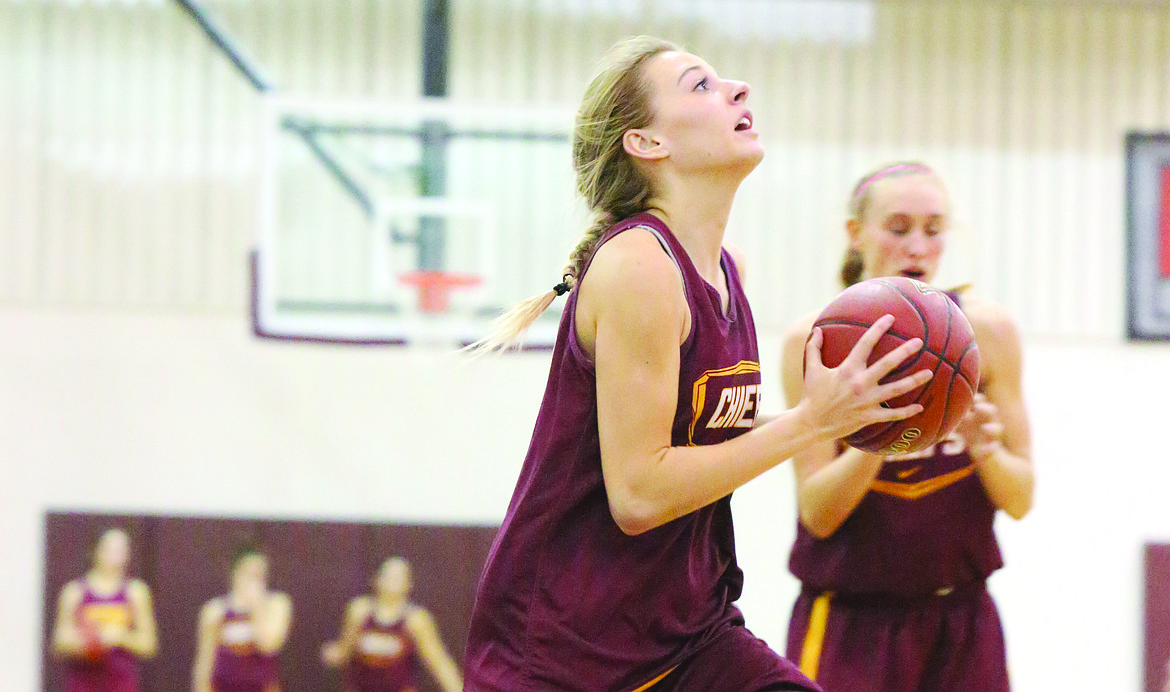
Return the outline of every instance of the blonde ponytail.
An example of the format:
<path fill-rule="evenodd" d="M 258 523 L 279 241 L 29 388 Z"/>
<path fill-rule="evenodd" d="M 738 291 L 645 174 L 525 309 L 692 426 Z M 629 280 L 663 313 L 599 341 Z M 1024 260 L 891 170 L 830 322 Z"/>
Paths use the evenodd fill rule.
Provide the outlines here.
<path fill-rule="evenodd" d="M 642 77 L 642 68 L 647 61 L 661 53 L 681 50 L 673 44 L 653 37 L 637 36 L 618 43 L 608 53 L 586 91 L 574 123 L 572 153 L 578 191 L 594 213 L 595 219 L 572 251 L 560 284 L 547 291 L 512 305 L 494 321 L 487 336 L 464 349 L 477 354 L 516 348 L 532 324 L 556 298 L 574 288 L 602 236 L 614 223 L 646 210 L 653 191 L 649 180 L 624 151 L 622 137 L 626 131 L 649 126 L 653 118 L 648 87 Z"/>
<path fill-rule="evenodd" d="M 599 215 L 598 219 L 583 235 L 571 253 L 569 262 L 564 269 L 561 282 L 549 290 L 512 304 L 499 316 L 492 323 L 487 336 L 465 348 L 476 353 L 498 351 L 518 347 L 529 328 L 558 297 L 576 288 L 577 282 L 602 235 L 612 225 L 607 215 Z"/>
<path fill-rule="evenodd" d="M 524 335 L 539 316 L 551 305 L 555 298 L 571 290 L 575 285 L 575 279 L 566 274 L 563 281 L 547 291 L 510 305 L 506 310 L 493 321 L 487 335 L 483 338 L 467 346 L 463 349 L 477 355 L 497 351 L 502 351 L 518 347 Z"/>

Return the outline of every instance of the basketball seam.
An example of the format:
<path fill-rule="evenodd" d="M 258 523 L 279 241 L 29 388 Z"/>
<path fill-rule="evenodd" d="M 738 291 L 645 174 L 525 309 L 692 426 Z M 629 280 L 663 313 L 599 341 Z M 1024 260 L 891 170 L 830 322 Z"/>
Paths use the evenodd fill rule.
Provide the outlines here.
<path fill-rule="evenodd" d="M 962 372 L 961 365 L 962 361 L 971 350 L 973 348 L 977 347 L 977 343 L 972 339 L 971 343 L 964 349 L 958 360 L 959 367 L 956 367 L 957 375 L 961 377 L 966 381 L 972 392 L 978 391 L 978 387 L 977 383 L 972 383 L 965 373 Z"/>
<path fill-rule="evenodd" d="M 892 370 L 887 376 L 893 375 L 901 371 L 910 371 L 923 358 L 925 347 L 929 340 L 929 326 L 924 312 L 903 292 L 894 285 L 886 281 L 878 281 L 883 285 L 894 289 L 919 316 L 923 332 L 922 342 L 924 348 L 918 350 L 911 361 L 901 363 Z M 904 422 L 904 420 L 898 420 L 872 424 L 866 428 L 881 426 L 863 439 L 855 440 L 858 444 L 868 445 L 874 440 L 888 434 L 892 428 Z M 924 387 L 910 404 L 918 403 L 929 388 Z M 907 336 L 887 330 L 887 334 L 906 341 Z M 942 356 L 927 350 L 941 362 L 943 361 Z"/>
<path fill-rule="evenodd" d="M 913 299 L 894 282 L 880 279 L 876 282 L 893 290 L 903 298 L 910 307 L 918 313 L 922 326 L 923 336 L 922 334 L 923 349 L 919 350 L 914 360 L 909 363 L 900 364 L 895 370 L 899 370 L 903 367 L 909 369 L 920 359 L 923 351 L 926 350 L 926 346 L 930 341 L 930 324 L 925 313 Z M 940 362 L 944 360 L 943 355 L 932 351 L 927 351 L 938 358 Z M 943 352 L 944 354 L 946 345 L 944 342 Z M 948 338 L 949 336 L 949 324 L 948 326 Z"/>
<path fill-rule="evenodd" d="M 945 302 L 947 321 L 944 342 L 941 348 L 941 353 L 937 355 L 940 367 L 945 362 L 953 372 L 945 386 L 945 392 L 942 410 L 942 416 L 938 419 L 936 428 L 932 432 L 931 437 L 937 437 L 940 430 L 946 422 L 955 376 L 959 369 L 959 364 L 950 362 L 945 357 L 952 336 L 953 326 L 953 310 L 957 307 L 949 297 L 942 293 Z M 917 310 L 923 323 L 924 337 L 924 346 L 929 341 L 929 322 L 926 318 L 925 312 L 919 308 L 918 304 L 897 285 L 887 281 L 880 282 L 894 289 Z M 930 388 L 925 388 L 923 394 Z"/>
<path fill-rule="evenodd" d="M 838 325 L 863 327 L 867 328 L 873 325 L 862 322 L 842 319 L 827 320 L 819 321 L 814 325 L 818 327 Z M 950 361 L 945 359 L 942 354 L 935 350 L 925 346 L 926 341 L 923 339 L 924 343 L 923 347 L 918 353 L 918 358 L 923 353 L 928 353 L 939 358 L 940 361 L 950 363 Z M 905 341 L 914 338 L 901 333 L 890 330 L 885 333 L 888 335 L 899 338 Z M 903 365 L 899 367 L 907 367 Z"/>
<path fill-rule="evenodd" d="M 953 374 L 951 383 L 948 386 L 948 403 L 949 405 L 950 388 L 953 384 L 955 377 L 961 377 L 968 385 L 972 392 L 976 391 L 976 385 L 972 383 L 962 371 L 961 364 L 966 355 L 977 345 L 973 337 L 958 357 L 955 362 L 946 361 L 940 356 L 939 358 L 941 362 L 947 362 L 952 365 Z M 947 339 L 943 346 L 944 354 L 947 349 L 953 333 L 954 311 L 958 310 L 961 314 L 962 310 L 954 299 L 950 298 L 949 294 L 945 294 L 948 300 L 948 328 Z"/>
<path fill-rule="evenodd" d="M 924 333 L 923 346 L 909 363 L 903 363 L 894 369 L 891 374 L 900 370 L 909 370 L 922 358 L 925 353 L 935 356 L 940 363 L 945 362 L 941 354 L 926 348 L 929 327 L 926 322 L 925 316 L 912 301 L 899 291 L 899 293 L 919 314 Z M 862 439 L 853 440 L 855 444 L 864 445 L 875 439 L 888 433 L 891 428 L 902 421 L 887 421 L 883 423 L 873 423 L 862 429 L 880 426 Z M 833 320 L 817 321 L 816 326 L 827 326 L 838 325 L 862 327 L 867 328 L 872 325 L 854 321 L 837 319 Z M 886 334 L 905 341 L 911 337 L 896 331 L 887 330 Z M 924 388 L 911 404 L 918 403 L 927 388 Z"/>
<path fill-rule="evenodd" d="M 878 280 L 877 282 L 896 291 L 905 298 L 915 308 L 923 322 L 924 335 L 924 350 L 939 358 L 940 363 L 946 363 L 951 366 L 955 376 L 963 377 L 973 392 L 977 388 L 962 371 L 961 362 L 971 349 L 977 345 L 973 339 L 964 349 L 957 359 L 953 362 L 944 357 L 953 333 L 954 310 L 961 310 L 951 297 L 944 293 L 942 294 L 947 301 L 947 334 L 942 349 L 942 353 L 938 353 L 925 347 L 929 334 L 929 327 L 923 312 L 913 300 L 895 283 L 884 280 Z M 948 403 L 950 390 L 954 377 L 952 377 L 952 381 L 948 385 Z"/>
<path fill-rule="evenodd" d="M 948 414 L 950 406 L 950 401 L 952 397 L 952 391 L 955 379 L 960 370 L 957 367 L 951 366 L 952 373 L 946 386 L 944 403 L 942 411 L 943 412 L 938 421 L 938 426 L 934 432 L 934 435 L 937 436 L 939 432 L 948 421 Z"/>

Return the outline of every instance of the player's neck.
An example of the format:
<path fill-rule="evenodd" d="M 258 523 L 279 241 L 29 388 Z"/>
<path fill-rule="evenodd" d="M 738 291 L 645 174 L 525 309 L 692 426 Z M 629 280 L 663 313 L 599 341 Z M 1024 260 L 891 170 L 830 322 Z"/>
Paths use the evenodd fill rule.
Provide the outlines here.
<path fill-rule="evenodd" d="M 228 592 L 227 600 L 228 604 L 232 610 L 243 613 L 251 611 L 253 605 L 252 600 L 242 592 L 235 589 Z M 267 597 L 268 591 L 264 589 L 260 603 L 263 604 L 266 597 Z"/>
<path fill-rule="evenodd" d="M 97 592 L 110 593 L 117 590 L 121 585 L 124 579 L 124 573 L 120 568 L 100 567 L 92 567 L 86 575 L 86 579 L 91 589 Z"/>
<path fill-rule="evenodd" d="M 405 608 L 407 600 L 404 595 L 396 594 L 378 594 L 375 596 L 374 609 L 376 616 L 379 620 L 386 621 L 396 620 L 401 615 Z"/>
<path fill-rule="evenodd" d="M 715 282 L 719 279 L 721 250 L 727 223 L 735 193 L 691 183 L 672 186 L 663 197 L 652 200 L 654 214 L 662 218 L 683 247 L 701 276 L 709 282 Z"/>

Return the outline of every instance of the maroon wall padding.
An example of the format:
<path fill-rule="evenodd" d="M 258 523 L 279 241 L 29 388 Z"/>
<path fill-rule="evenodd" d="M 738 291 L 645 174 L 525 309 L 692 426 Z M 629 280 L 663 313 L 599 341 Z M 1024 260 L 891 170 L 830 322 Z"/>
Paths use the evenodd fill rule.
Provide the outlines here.
<path fill-rule="evenodd" d="M 1170 544 L 1146 544 L 1145 549 L 1145 606 L 1144 610 L 1145 660 L 1144 691 L 1149 692 L 1162 692 L 1167 678 L 1167 665 L 1170 661 Z"/>
<path fill-rule="evenodd" d="M 270 587 L 287 592 L 293 601 L 293 624 L 281 659 L 285 692 L 327 692 L 340 689 L 340 675 L 323 667 L 320 658 L 321 644 L 338 636 L 345 607 L 350 598 L 370 591 L 370 580 L 385 557 L 401 555 L 412 563 L 415 584 L 413 600 L 433 613 L 445 645 L 457 662 L 462 662 L 476 583 L 497 527 L 392 525 L 354 522 L 295 521 L 198 517 L 136 516 L 84 513 L 48 513 L 45 522 L 45 646 L 43 691 L 56 692 L 62 689 L 62 666 L 49 654 L 49 642 L 59 588 L 86 570 L 89 545 L 106 527 L 126 528 L 132 539 L 132 575 L 140 577 L 152 588 L 161 651 L 155 660 L 143 666 L 143 692 L 171 692 L 190 689 L 199 608 L 209 599 L 227 592 L 231 558 L 240 543 L 257 542 L 270 557 Z M 421 692 L 439 692 L 428 674 L 420 670 Z"/>

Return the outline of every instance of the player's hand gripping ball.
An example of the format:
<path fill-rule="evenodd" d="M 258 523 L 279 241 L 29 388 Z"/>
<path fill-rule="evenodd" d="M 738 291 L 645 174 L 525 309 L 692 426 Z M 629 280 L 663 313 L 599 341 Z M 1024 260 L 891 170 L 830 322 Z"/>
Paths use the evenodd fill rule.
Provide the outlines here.
<path fill-rule="evenodd" d="M 882 383 L 892 382 L 925 368 L 934 372 L 933 378 L 920 387 L 883 404 L 894 408 L 920 403 L 924 411 L 907 419 L 868 425 L 843 439 L 850 446 L 875 454 L 894 455 L 915 452 L 936 443 L 954 430 L 972 405 L 979 380 L 980 360 L 971 325 L 954 301 L 943 292 L 919 281 L 904 277 L 879 277 L 860 282 L 844 290 L 821 313 L 814 324 L 823 331 L 822 362 L 829 369 L 839 366 L 865 331 L 884 314 L 893 314 L 895 322 L 874 347 L 867 362 L 871 364 L 906 341 L 917 337 L 922 339 L 923 348 L 882 379 Z"/>

